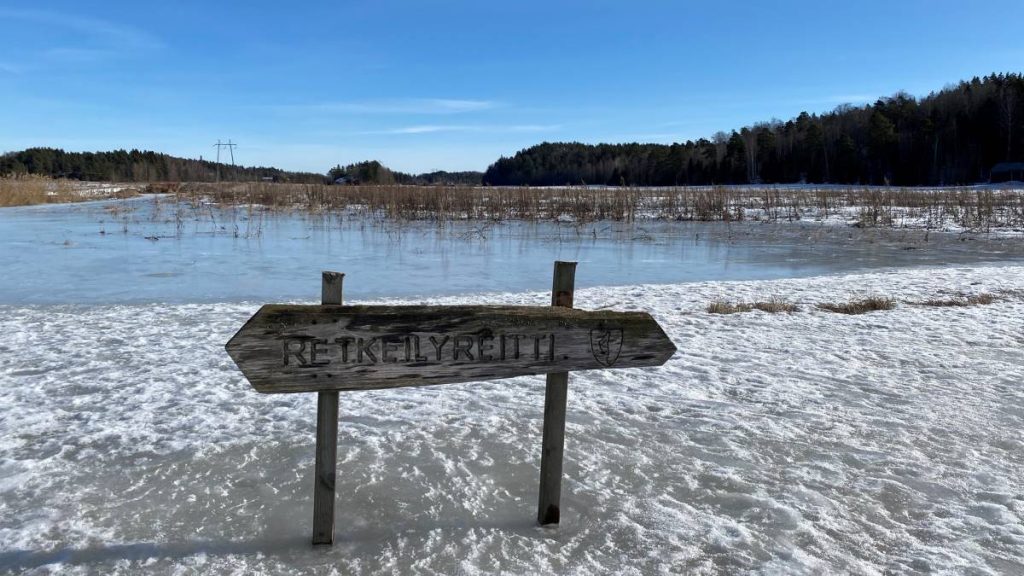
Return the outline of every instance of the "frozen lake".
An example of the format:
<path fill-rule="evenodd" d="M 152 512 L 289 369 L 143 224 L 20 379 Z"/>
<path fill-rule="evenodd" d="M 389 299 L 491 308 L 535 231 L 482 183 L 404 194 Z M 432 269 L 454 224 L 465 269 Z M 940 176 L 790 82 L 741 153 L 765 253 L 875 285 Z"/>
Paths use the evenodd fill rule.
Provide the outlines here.
<path fill-rule="evenodd" d="M 345 293 L 353 298 L 425 296 L 542 289 L 548 286 L 553 260 L 578 260 L 577 287 L 714 280 L 750 280 L 813 276 L 896 267 L 1024 260 L 1024 244 L 1018 240 L 909 231 L 863 230 L 811 222 L 784 225 L 658 222 L 586 224 L 465 222 L 442 226 L 430 222 L 386 223 L 356 216 L 249 215 L 243 210 L 220 210 L 212 207 L 186 208 L 156 196 L 126 200 L 0 209 L 0 304 L 170 302 L 285 301 L 314 298 L 319 292 L 319 270 L 328 269 L 347 273 Z"/>

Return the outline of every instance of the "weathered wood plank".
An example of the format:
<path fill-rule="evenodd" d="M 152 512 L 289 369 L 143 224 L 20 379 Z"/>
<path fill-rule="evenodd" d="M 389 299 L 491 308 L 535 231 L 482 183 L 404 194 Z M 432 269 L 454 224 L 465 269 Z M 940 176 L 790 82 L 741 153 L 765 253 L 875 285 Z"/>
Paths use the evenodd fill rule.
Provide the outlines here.
<path fill-rule="evenodd" d="M 324 271 L 322 274 L 322 296 L 321 300 L 323 305 L 342 305 L 342 300 L 344 273 Z"/>
<path fill-rule="evenodd" d="M 313 510 L 313 532 L 312 541 L 313 545 L 334 544 L 334 520 L 338 425 L 338 409 L 339 391 L 320 391 L 318 395 Z"/>
<path fill-rule="evenodd" d="M 547 373 L 546 381 L 538 505 L 537 522 L 542 525 L 557 524 L 560 520 L 560 499 L 565 433 L 566 410 L 568 389 L 569 372 Z M 556 261 L 554 267 L 552 293 L 552 306 L 572 308 L 574 295 L 574 279 L 576 262 L 566 262 Z"/>
<path fill-rule="evenodd" d="M 322 391 L 318 393 L 317 414 L 312 544 L 317 545 L 331 545 L 334 540 L 334 515 L 338 429 L 338 391 Z M 344 273 L 324 271 L 322 275 L 322 305 L 341 305 L 343 296 L 342 292 Z"/>
<path fill-rule="evenodd" d="M 540 525 L 558 524 L 560 520 L 560 500 L 565 434 L 565 426 L 568 392 L 568 373 L 547 374 L 543 420 L 543 432 L 540 477 L 540 486 L 538 499 L 537 520 Z"/>
<path fill-rule="evenodd" d="M 227 342 L 227 351 L 257 391 L 271 393 L 373 389 L 488 380 L 518 376 L 594 369 L 657 366 L 667 361 L 677 349 L 650 315 L 642 312 L 586 311 L 555 307 L 482 306 L 331 306 L 265 305 Z"/>

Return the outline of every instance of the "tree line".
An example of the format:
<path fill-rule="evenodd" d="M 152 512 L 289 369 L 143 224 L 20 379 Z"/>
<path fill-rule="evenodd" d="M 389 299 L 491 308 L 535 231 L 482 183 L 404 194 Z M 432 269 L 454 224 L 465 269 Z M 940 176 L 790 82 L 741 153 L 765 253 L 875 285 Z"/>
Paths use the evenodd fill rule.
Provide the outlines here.
<path fill-rule="evenodd" d="M 430 185 L 438 184 L 459 185 L 479 185 L 482 181 L 482 173 L 478 171 L 463 171 L 459 172 L 437 171 L 418 174 L 410 174 L 389 169 L 377 160 L 356 163 L 345 166 L 337 165 L 328 172 L 328 179 L 332 182 L 342 181 L 354 184 L 375 184 Z"/>
<path fill-rule="evenodd" d="M 509 158 L 503 157 L 486 169 L 482 181 L 492 185 L 558 185 L 573 184 L 686 185 L 805 182 L 820 183 L 918 185 L 955 185 L 987 181 L 992 167 L 1002 161 L 1024 161 L 1024 79 L 1021 74 L 995 74 L 954 85 L 919 99 L 902 92 L 863 106 L 842 105 L 823 115 L 804 113 L 786 122 L 771 120 L 728 133 L 720 132 L 712 138 L 673 144 L 616 144 L 544 143 L 521 151 Z"/>
<path fill-rule="evenodd" d="M 172 182 L 257 181 L 266 179 L 284 182 L 321 183 L 326 180 L 322 174 L 299 172 L 291 172 L 269 167 L 246 167 L 201 160 L 181 158 L 155 152 L 134 150 L 118 150 L 107 152 L 67 152 L 61 149 L 49 148 L 30 148 L 26 150 L 0 155 L 0 175 L 34 174 L 60 178 L 93 181 L 144 182 Z"/>
<path fill-rule="evenodd" d="M 208 182 L 223 181 L 236 182 L 270 180 L 277 182 L 308 183 L 331 183 L 343 177 L 352 183 L 375 184 L 480 184 L 482 173 L 478 171 L 457 172 L 437 171 L 419 174 L 409 174 L 389 169 L 378 161 L 369 161 L 334 167 L 326 175 L 313 173 L 287 171 L 270 167 L 247 167 L 194 159 L 187 159 L 150 151 L 118 150 L 107 152 L 68 152 L 61 149 L 40 147 L 0 155 L 0 176 L 29 174 L 88 181 L 145 182 Z"/>

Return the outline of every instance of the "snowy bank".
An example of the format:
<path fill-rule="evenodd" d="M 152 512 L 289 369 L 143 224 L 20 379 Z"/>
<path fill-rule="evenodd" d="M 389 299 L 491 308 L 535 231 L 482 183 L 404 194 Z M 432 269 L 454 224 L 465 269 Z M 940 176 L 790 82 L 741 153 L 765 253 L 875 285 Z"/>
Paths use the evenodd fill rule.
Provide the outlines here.
<path fill-rule="evenodd" d="M 193 569 L 204 572 L 435 573 L 862 573 L 925 571 L 1020 573 L 1024 568 L 1024 299 L 1024 267 L 964 267 L 755 282 L 720 282 L 585 289 L 575 297 L 579 308 L 643 309 L 654 314 L 681 351 L 662 369 L 585 372 L 571 378 L 561 527 L 534 527 L 544 381 L 537 377 L 461 385 L 342 394 L 336 544 L 330 551 L 309 549 L 315 396 L 264 396 L 251 391 L 222 348 L 256 304 L 0 307 L 0 572 L 165 573 Z M 813 304 L 879 294 L 913 302 L 957 293 L 1006 295 L 991 305 L 941 308 L 899 304 L 896 309 L 849 317 L 816 309 Z M 704 310 L 712 300 L 755 301 L 775 296 L 802 305 L 800 313 L 712 315 Z M 548 303 L 544 292 L 431 299 L 432 303 Z"/>

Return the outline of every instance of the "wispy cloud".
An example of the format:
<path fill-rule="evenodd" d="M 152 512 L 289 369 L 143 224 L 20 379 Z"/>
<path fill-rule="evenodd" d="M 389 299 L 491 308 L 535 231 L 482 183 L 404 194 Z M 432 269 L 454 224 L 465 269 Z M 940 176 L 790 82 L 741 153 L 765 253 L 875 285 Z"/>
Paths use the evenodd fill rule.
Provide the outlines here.
<path fill-rule="evenodd" d="M 37 10 L 20 10 L 0 8 L 0 20 L 5 20 L 7 25 L 34 25 L 56 30 L 71 30 L 78 33 L 77 37 L 84 39 L 88 45 L 65 48 L 59 50 L 76 51 L 92 51 L 94 56 L 100 53 L 107 55 L 128 54 L 162 47 L 163 43 L 156 36 L 137 28 L 101 19 L 60 12 Z"/>
<path fill-rule="evenodd" d="M 360 132 L 363 134 L 406 135 L 448 132 L 504 133 L 527 133 L 553 131 L 561 129 L 561 125 L 488 125 L 482 124 L 478 125 L 462 124 L 460 125 L 419 125 L 380 130 Z"/>
<path fill-rule="evenodd" d="M 322 102 L 318 103 L 274 105 L 269 107 L 280 110 L 291 112 L 357 114 L 455 114 L 484 111 L 498 108 L 500 104 L 492 100 L 428 98 L 398 98 L 356 101 Z"/>

